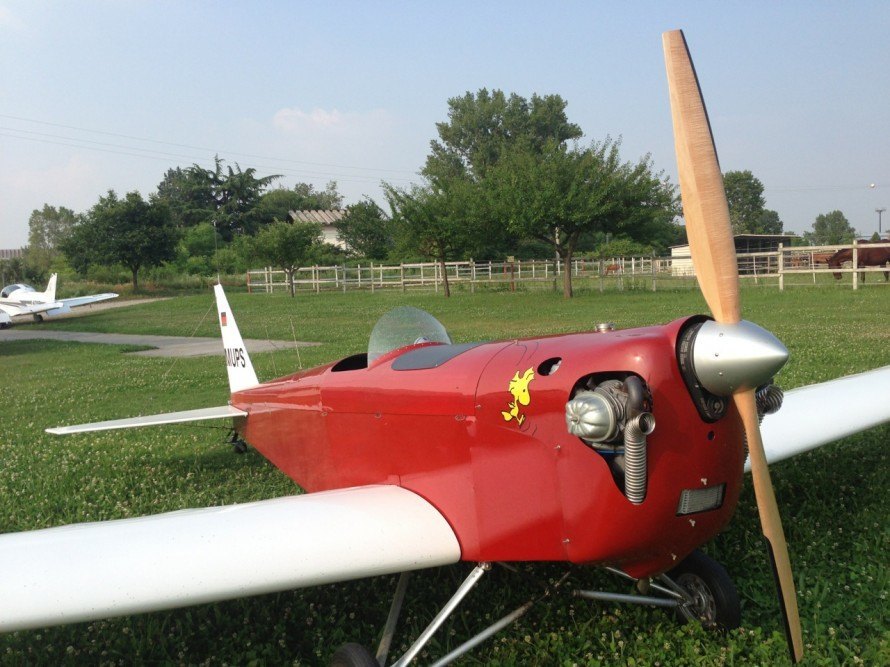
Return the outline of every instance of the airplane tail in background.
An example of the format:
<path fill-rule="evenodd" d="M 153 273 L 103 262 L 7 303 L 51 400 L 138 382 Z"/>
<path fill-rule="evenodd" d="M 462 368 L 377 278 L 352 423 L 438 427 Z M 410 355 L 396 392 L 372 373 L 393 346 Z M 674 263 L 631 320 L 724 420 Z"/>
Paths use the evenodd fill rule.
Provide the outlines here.
<path fill-rule="evenodd" d="M 231 393 L 257 386 L 259 383 L 236 322 L 221 285 L 215 285 L 214 289 L 216 298 L 219 321 L 225 353 L 226 363 Z"/>
<path fill-rule="evenodd" d="M 43 294 L 43 301 L 48 303 L 53 302 L 57 299 L 55 297 L 56 291 L 57 277 L 57 273 L 53 273 L 50 278 L 46 289 Z"/>

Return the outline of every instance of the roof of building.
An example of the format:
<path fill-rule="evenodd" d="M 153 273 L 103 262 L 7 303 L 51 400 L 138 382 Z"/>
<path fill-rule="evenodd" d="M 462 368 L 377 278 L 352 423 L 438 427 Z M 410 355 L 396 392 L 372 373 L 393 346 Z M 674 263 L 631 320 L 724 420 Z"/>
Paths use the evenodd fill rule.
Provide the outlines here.
<path fill-rule="evenodd" d="M 324 224 L 334 224 L 342 219 L 346 214 L 346 209 L 335 209 L 333 210 L 313 210 L 289 211 L 291 218 L 296 222 L 308 222 Z"/>
<path fill-rule="evenodd" d="M 18 249 L 0 249 L 0 259 L 11 259 L 23 257 L 24 253 L 24 249 L 20 248 Z"/>

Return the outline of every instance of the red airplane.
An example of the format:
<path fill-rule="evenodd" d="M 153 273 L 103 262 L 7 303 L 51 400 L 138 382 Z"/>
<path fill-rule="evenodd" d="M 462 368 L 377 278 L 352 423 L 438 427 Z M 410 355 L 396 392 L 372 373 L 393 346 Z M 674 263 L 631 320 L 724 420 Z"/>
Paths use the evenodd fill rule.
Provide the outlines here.
<path fill-rule="evenodd" d="M 58 434 L 214 419 L 233 419 L 236 447 L 247 441 L 309 493 L 231 507 L 186 510 L 152 517 L 71 526 L 0 536 L 0 632 L 149 611 L 387 573 L 403 573 L 376 657 L 359 644 L 347 644 L 334 655 L 334 665 L 382 665 L 386 661 L 410 570 L 467 561 L 477 566 L 397 664 L 407 665 L 493 562 L 558 561 L 601 566 L 634 583 L 634 592 L 574 591 L 583 598 L 669 607 L 710 627 L 736 627 L 740 619 L 739 599 L 723 567 L 695 549 L 713 538 L 731 519 L 742 487 L 747 445 L 761 520 L 769 545 L 793 661 L 803 653 L 791 567 L 766 464 L 890 420 L 890 408 L 874 383 L 890 390 L 890 367 L 787 393 L 781 412 L 766 418 L 762 440 L 758 419 L 780 408 L 783 394 L 770 381 L 787 359 L 787 350 L 770 333 L 740 318 L 738 274 L 725 194 L 705 109 L 683 35 L 678 31 L 664 34 L 684 214 L 697 276 L 713 317 L 693 316 L 664 325 L 619 331 L 604 323 L 593 332 L 483 343 L 452 344 L 443 326 L 421 310 L 400 307 L 375 325 L 366 353 L 260 384 L 221 286 L 214 288 L 232 395 L 228 406 L 53 429 Z M 435 663 L 447 664 L 523 615 L 531 602 L 504 617 Z"/>

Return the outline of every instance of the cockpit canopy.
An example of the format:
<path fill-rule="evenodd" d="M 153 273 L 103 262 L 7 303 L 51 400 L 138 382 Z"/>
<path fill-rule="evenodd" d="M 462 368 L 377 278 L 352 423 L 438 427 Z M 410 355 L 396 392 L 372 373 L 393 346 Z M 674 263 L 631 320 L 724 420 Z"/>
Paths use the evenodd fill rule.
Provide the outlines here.
<path fill-rule="evenodd" d="M 9 297 L 12 293 L 19 290 L 28 292 L 32 292 L 36 291 L 32 286 L 25 284 L 14 284 L 4 287 L 0 293 L 0 298 L 5 298 Z"/>
<path fill-rule="evenodd" d="M 421 343 L 434 343 L 451 344 L 451 340 L 445 328 L 435 317 L 420 309 L 409 306 L 403 306 L 394 309 L 383 315 L 375 325 L 370 335 L 367 360 L 369 365 L 384 354 L 403 347 Z"/>

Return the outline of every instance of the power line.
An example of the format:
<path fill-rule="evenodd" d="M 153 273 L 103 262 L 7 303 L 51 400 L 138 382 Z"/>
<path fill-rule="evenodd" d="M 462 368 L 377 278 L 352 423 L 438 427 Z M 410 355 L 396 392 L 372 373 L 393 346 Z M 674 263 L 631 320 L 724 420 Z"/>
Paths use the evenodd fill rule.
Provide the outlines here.
<path fill-rule="evenodd" d="M 395 169 L 324 163 L 297 160 L 276 156 L 269 156 L 190 145 L 124 134 L 86 128 L 5 114 L 0 114 L 0 118 L 2 118 L 84 132 L 144 142 L 202 151 L 217 154 L 238 155 L 251 158 L 330 168 L 359 170 L 379 172 L 409 173 L 415 175 L 414 171 L 402 169 Z M 81 140 L 73 137 L 64 137 L 68 139 Z M 27 130 L 18 130 L 24 132 L 30 132 Z"/>
<path fill-rule="evenodd" d="M 104 153 L 159 160 L 169 163 L 172 158 L 187 160 L 194 163 L 208 159 L 206 155 L 200 156 L 169 153 L 162 151 L 75 138 L 4 127 L 0 127 L 0 136 L 47 144 L 64 146 Z M 257 165 L 253 168 L 264 170 L 270 173 L 279 172 L 283 175 L 305 178 L 323 178 L 334 179 L 340 182 L 367 183 L 379 181 L 378 176 L 355 174 L 342 174 L 293 169 L 288 167 L 265 165 Z M 409 183 L 412 179 L 402 178 L 392 178 L 387 180 Z M 40 136 L 21 136 L 10 132 L 27 133 Z"/>

